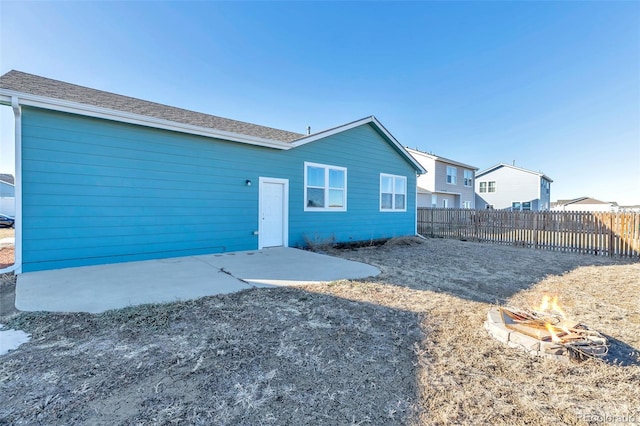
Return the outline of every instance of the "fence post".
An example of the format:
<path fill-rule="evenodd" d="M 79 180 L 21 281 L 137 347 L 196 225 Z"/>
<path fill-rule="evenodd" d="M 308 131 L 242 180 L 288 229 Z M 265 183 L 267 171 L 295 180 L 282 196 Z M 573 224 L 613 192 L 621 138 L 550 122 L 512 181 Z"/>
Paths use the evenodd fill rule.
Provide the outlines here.
<path fill-rule="evenodd" d="M 613 227 L 614 221 L 613 214 L 609 214 L 609 227 L 608 231 L 609 237 L 609 245 L 608 250 L 610 258 L 612 256 L 613 256 L 615 250 L 614 249 L 614 236 Z"/>

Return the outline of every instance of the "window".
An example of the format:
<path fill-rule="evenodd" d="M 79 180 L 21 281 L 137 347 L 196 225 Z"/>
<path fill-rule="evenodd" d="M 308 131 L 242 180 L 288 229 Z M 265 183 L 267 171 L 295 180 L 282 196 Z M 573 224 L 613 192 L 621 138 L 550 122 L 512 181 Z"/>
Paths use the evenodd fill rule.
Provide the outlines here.
<path fill-rule="evenodd" d="M 457 170 L 455 167 L 447 166 L 447 183 L 455 185 L 457 182 Z"/>
<path fill-rule="evenodd" d="M 486 209 L 488 210 L 492 210 L 494 209 L 494 205 L 490 204 L 486 204 Z"/>
<path fill-rule="evenodd" d="M 525 211 L 530 211 L 531 209 L 531 202 L 523 202 L 522 205 L 522 210 Z"/>
<path fill-rule="evenodd" d="M 442 207 L 444 208 L 448 208 L 448 199 L 443 199 L 442 202 L 443 202 L 442 205 L 443 203 Z"/>
<path fill-rule="evenodd" d="M 305 162 L 305 211 L 346 211 L 347 172 L 347 168 Z"/>
<path fill-rule="evenodd" d="M 512 202 L 512 206 L 511 210 L 514 211 L 520 211 L 521 209 L 521 203 L 519 202 Z"/>
<path fill-rule="evenodd" d="M 469 209 L 473 208 L 471 206 L 471 202 L 469 201 L 463 201 L 462 204 L 462 208 L 465 209 Z"/>
<path fill-rule="evenodd" d="M 437 206 L 437 195 L 432 195 L 432 208 L 436 208 Z"/>
<path fill-rule="evenodd" d="M 549 195 L 550 183 L 550 182 L 544 179 L 541 180 L 541 185 L 544 193 L 545 191 L 547 195 L 548 193 Z"/>
<path fill-rule="evenodd" d="M 488 183 L 488 191 L 489 193 L 496 192 L 496 183 L 495 181 L 491 181 L 489 182 Z"/>
<path fill-rule="evenodd" d="M 380 174 L 380 211 L 406 211 L 406 195 L 407 181 L 406 177 L 386 174 Z"/>
<path fill-rule="evenodd" d="M 479 192 L 482 193 L 486 193 L 487 191 L 487 182 L 480 182 L 479 185 Z"/>
<path fill-rule="evenodd" d="M 473 175 L 472 171 L 468 170 L 464 170 L 464 186 L 468 187 L 472 187 L 473 185 Z"/>

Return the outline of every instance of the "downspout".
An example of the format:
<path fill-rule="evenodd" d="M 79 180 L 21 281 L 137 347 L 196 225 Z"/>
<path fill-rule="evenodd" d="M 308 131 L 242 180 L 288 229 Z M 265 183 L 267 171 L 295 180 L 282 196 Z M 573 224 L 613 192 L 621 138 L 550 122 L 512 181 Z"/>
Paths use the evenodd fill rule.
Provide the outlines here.
<path fill-rule="evenodd" d="M 417 237 L 424 239 L 424 237 L 418 233 L 418 218 L 419 220 L 418 213 L 418 179 L 421 175 L 420 173 L 416 173 L 415 197 L 415 226 L 414 235 Z"/>
<path fill-rule="evenodd" d="M 15 232 L 14 255 L 14 264 L 4 269 L 0 269 L 0 273 L 14 272 L 19 275 L 22 271 L 22 139 L 21 108 L 19 104 L 19 99 L 15 96 L 11 96 L 11 105 L 14 113 L 15 123 L 15 222 L 14 226 Z"/>

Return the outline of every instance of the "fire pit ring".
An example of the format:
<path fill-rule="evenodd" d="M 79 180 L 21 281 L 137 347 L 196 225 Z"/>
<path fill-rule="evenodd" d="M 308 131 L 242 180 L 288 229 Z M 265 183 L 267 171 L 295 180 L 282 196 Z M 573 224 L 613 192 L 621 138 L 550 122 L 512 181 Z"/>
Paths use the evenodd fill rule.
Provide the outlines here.
<path fill-rule="evenodd" d="M 561 311 L 549 311 L 527 310 L 511 307 L 494 307 L 488 312 L 484 327 L 491 336 L 513 348 L 519 348 L 535 356 L 542 356 L 559 360 L 583 360 L 595 358 L 600 360 L 608 353 L 608 342 L 604 336 L 582 324 L 566 319 Z"/>

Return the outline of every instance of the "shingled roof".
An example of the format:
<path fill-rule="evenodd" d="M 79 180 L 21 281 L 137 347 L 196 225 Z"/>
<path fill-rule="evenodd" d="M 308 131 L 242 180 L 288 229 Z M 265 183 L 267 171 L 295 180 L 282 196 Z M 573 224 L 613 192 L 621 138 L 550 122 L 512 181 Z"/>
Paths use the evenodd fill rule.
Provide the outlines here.
<path fill-rule="evenodd" d="M 2 181 L 13 185 L 15 184 L 15 180 L 13 175 L 11 174 L 0 173 L 0 181 Z"/>
<path fill-rule="evenodd" d="M 33 95 L 73 102 L 129 113 L 135 114 L 196 126 L 276 141 L 289 143 L 306 136 L 306 135 L 225 118 L 174 107 L 77 85 L 64 82 L 18 71 L 14 70 L 0 76 L 0 88 Z"/>

